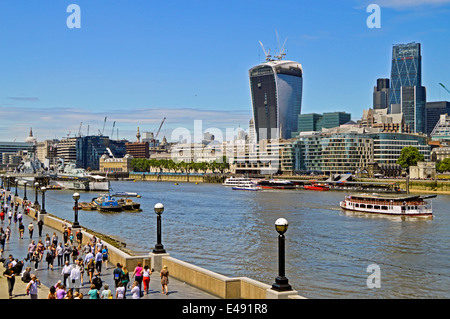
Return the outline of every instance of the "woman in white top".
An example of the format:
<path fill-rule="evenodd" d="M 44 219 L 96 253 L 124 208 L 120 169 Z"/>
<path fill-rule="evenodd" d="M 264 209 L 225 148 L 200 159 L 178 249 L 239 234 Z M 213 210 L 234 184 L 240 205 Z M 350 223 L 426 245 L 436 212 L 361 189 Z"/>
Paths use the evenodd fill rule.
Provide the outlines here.
<path fill-rule="evenodd" d="M 119 281 L 118 286 L 116 290 L 116 299 L 125 299 L 125 289 L 122 282 L 120 282 Z"/>
<path fill-rule="evenodd" d="M 150 277 L 152 273 L 148 266 L 149 265 L 145 265 L 143 271 L 143 280 L 144 290 L 144 294 L 148 294 L 149 289 Z"/>
<path fill-rule="evenodd" d="M 132 287 L 131 291 L 132 295 L 132 298 L 135 299 L 140 299 L 141 295 L 140 297 L 140 292 L 139 283 L 136 281 L 134 281 Z"/>

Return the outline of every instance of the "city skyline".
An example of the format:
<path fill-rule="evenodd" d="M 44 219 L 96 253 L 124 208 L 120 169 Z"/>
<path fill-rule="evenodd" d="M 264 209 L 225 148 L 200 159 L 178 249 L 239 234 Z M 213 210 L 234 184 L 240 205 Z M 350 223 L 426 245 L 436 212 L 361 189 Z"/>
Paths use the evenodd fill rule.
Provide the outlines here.
<path fill-rule="evenodd" d="M 0 51 L 0 115 L 1 119 L 0 132 L 2 141 L 25 140 L 31 126 L 38 141 L 76 135 L 82 121 L 82 133 L 86 134 L 88 124 L 92 135 L 102 130 L 104 117 L 109 117 L 103 134 L 109 135 L 114 121 L 120 137 L 133 140 L 138 126 L 143 131 L 156 131 L 163 118 L 167 118 L 160 135 L 169 138 L 172 130 L 178 127 L 192 128 L 195 120 L 204 120 L 203 128 L 216 127 L 224 130 L 229 127 L 247 127 L 253 112 L 247 71 L 266 60 L 259 41 L 273 52 L 278 49 L 276 29 L 282 43 L 286 40 L 286 59 L 300 62 L 304 70 L 302 113 L 343 111 L 351 113 L 354 120 L 360 118 L 364 109 L 372 106 L 373 88 L 378 78 L 390 78 L 392 44 L 415 42 L 422 43 L 423 84 L 427 89 L 427 101 L 449 101 L 450 97 L 437 83 L 450 84 L 450 66 L 446 63 L 449 50 L 450 23 L 446 17 L 450 11 L 450 1 L 378 1 L 381 8 L 381 29 L 371 29 L 366 25 L 368 1 L 357 0 L 339 4 L 331 1 L 304 4 L 283 0 L 277 8 L 269 1 L 231 1 L 226 4 L 172 1 L 164 4 L 149 4 L 142 0 L 125 4 L 114 1 L 104 4 L 73 0 L 81 9 L 81 29 L 69 29 L 66 25 L 68 3 L 50 3 L 0 2 L 0 43 L 9 50 Z"/>

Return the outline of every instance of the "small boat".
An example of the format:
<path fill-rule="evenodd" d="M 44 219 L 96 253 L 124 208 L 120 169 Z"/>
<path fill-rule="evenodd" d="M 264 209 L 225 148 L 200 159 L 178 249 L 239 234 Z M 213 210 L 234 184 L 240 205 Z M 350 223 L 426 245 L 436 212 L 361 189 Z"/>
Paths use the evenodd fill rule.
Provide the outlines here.
<path fill-rule="evenodd" d="M 80 202 L 79 204 L 79 208 L 82 210 L 96 210 L 96 206 L 95 204 L 91 202 L 92 203 L 86 202 Z"/>
<path fill-rule="evenodd" d="M 359 212 L 374 214 L 381 214 L 395 216 L 432 217 L 432 211 L 431 200 L 429 204 L 425 199 L 436 197 L 438 195 L 429 195 L 425 196 L 421 195 L 398 195 L 376 194 L 359 194 L 355 195 L 350 195 L 345 197 L 345 200 L 340 202 L 340 207 L 345 210 Z"/>
<path fill-rule="evenodd" d="M 233 190 L 237 190 L 252 191 L 257 191 L 262 190 L 262 187 L 260 185 L 256 184 L 251 184 L 249 185 L 240 185 L 232 187 Z"/>
<path fill-rule="evenodd" d="M 120 197 L 141 197 L 137 194 L 139 193 L 133 192 L 117 192 L 113 194 L 113 196 Z"/>
<path fill-rule="evenodd" d="M 122 206 L 119 204 L 117 200 L 110 195 L 108 194 L 109 195 L 104 195 L 97 198 L 94 198 L 92 202 L 96 205 L 96 209 L 102 212 L 119 212 L 123 210 Z"/>
<path fill-rule="evenodd" d="M 282 180 L 272 179 L 268 180 L 264 179 L 265 180 L 261 180 L 257 183 L 264 189 L 293 189 L 295 188 L 295 184 L 288 180 Z"/>
<path fill-rule="evenodd" d="M 119 205 L 121 205 L 123 210 L 139 210 L 140 208 L 140 203 L 134 202 L 133 200 L 129 199 L 121 199 L 119 200 L 118 201 Z"/>
<path fill-rule="evenodd" d="M 330 186 L 328 184 L 318 183 L 314 183 L 310 185 L 304 185 L 304 189 L 308 190 L 321 191 L 326 191 L 330 190 Z"/>
<path fill-rule="evenodd" d="M 243 185 L 249 186 L 255 182 L 255 179 L 243 177 L 229 177 L 231 178 L 227 178 L 222 185 L 224 186 L 239 187 Z"/>

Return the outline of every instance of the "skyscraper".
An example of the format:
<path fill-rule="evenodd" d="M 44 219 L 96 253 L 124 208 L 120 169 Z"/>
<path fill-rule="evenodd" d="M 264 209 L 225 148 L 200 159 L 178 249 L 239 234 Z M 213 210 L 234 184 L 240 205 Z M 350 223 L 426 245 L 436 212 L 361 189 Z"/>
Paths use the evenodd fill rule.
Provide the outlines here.
<path fill-rule="evenodd" d="M 266 62 L 254 67 L 249 70 L 250 84 L 253 112 L 253 116 L 257 141 L 266 139 L 285 138 L 291 138 L 291 133 L 297 131 L 297 122 L 298 116 L 301 112 L 302 86 L 302 65 L 296 62 L 285 60 L 273 60 L 267 59 Z"/>
<path fill-rule="evenodd" d="M 410 126 L 413 133 L 425 133 L 425 121 L 426 95 L 426 91 L 425 87 L 421 86 L 402 86 L 400 91 L 401 93 L 401 112 L 404 116 L 405 124 Z"/>
<path fill-rule="evenodd" d="M 381 79 L 377 79 L 377 84 L 374 88 L 373 97 L 373 109 L 383 109 L 388 108 L 389 104 L 389 98 L 390 84 L 389 79 L 379 78 Z"/>
<path fill-rule="evenodd" d="M 422 71 L 421 68 L 421 44 L 413 42 L 406 44 L 397 44 L 393 46 L 392 54 L 391 77 L 390 100 L 389 104 L 400 104 L 401 100 L 401 93 L 400 91 L 402 86 L 410 87 L 422 85 L 421 80 Z"/>

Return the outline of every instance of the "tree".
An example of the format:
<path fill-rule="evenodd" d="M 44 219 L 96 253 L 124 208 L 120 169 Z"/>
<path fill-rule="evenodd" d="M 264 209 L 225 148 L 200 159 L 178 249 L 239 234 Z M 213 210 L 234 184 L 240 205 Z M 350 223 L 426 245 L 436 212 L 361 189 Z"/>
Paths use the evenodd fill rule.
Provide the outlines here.
<path fill-rule="evenodd" d="M 445 172 L 450 171 L 450 158 L 447 158 L 441 161 L 436 164 L 436 170 L 439 172 Z"/>
<path fill-rule="evenodd" d="M 401 152 L 401 154 L 397 161 L 397 164 L 400 164 L 403 168 L 408 169 L 409 172 L 409 166 L 414 166 L 418 163 L 416 162 L 423 161 L 425 157 L 421 154 L 420 154 L 417 148 L 412 146 L 407 146 L 409 147 L 404 147 Z"/>

